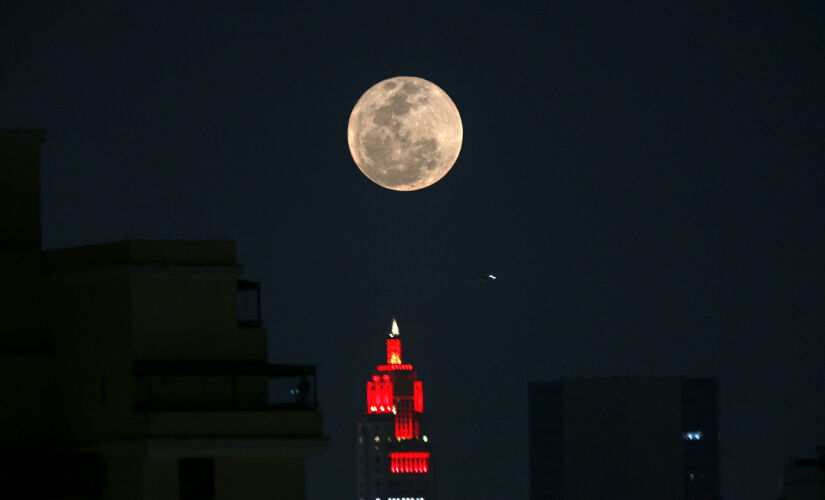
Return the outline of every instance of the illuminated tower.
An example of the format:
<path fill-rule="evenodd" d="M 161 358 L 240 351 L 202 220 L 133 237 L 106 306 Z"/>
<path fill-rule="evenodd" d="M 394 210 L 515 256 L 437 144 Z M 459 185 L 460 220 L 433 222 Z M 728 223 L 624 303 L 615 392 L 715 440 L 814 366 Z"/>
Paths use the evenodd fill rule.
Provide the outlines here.
<path fill-rule="evenodd" d="M 391 332 L 386 340 L 386 364 L 379 365 L 366 385 L 366 410 L 358 422 L 357 464 L 358 476 L 358 500 L 435 500 L 435 485 L 431 452 L 432 444 L 428 420 L 423 412 L 423 390 L 413 366 L 402 362 L 398 323 L 393 319 Z"/>

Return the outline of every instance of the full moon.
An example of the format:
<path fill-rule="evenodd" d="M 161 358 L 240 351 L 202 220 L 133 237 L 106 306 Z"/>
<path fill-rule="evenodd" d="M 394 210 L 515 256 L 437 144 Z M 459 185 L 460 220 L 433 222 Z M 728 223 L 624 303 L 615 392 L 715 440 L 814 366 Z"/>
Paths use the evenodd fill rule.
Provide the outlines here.
<path fill-rule="evenodd" d="M 416 77 L 400 76 L 381 81 L 366 91 L 357 102 L 351 114 L 348 126 L 348 142 L 350 151 L 357 166 L 372 181 L 386 188 L 399 191 L 411 191 L 428 187 L 442 178 L 453 166 L 459 154 L 463 137 L 462 122 L 455 104 L 443 90 L 429 81 Z"/>

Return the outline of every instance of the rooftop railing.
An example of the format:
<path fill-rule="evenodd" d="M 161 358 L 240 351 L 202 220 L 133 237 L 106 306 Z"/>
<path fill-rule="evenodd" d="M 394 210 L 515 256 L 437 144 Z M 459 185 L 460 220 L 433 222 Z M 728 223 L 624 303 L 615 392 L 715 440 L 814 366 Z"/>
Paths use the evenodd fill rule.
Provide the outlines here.
<path fill-rule="evenodd" d="M 135 400 L 135 410 L 140 412 L 153 411 L 229 411 L 277 409 L 285 410 L 314 409 L 318 408 L 316 385 L 316 367 L 309 365 L 295 365 L 269 364 L 264 362 L 176 361 L 142 361 L 136 363 L 134 369 L 136 389 Z"/>

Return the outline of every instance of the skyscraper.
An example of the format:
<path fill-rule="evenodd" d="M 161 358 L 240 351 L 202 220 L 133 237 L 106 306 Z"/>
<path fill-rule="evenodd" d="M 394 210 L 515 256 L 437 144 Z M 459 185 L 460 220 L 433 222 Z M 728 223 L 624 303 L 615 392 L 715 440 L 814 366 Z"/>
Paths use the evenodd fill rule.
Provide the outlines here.
<path fill-rule="evenodd" d="M 432 442 L 429 430 L 430 426 L 423 409 L 423 388 L 412 365 L 403 363 L 401 353 L 401 342 L 397 321 L 393 319 L 392 327 L 386 342 L 386 364 L 378 365 L 366 386 L 366 408 L 357 425 L 358 500 L 432 500 L 436 499 L 432 455 Z"/>
<path fill-rule="evenodd" d="M 624 377 L 609 379 L 567 380 L 551 382 L 531 382 L 528 387 L 530 478 L 531 500 L 608 498 L 615 499 L 658 499 L 711 500 L 719 498 L 717 399 L 716 380 L 710 379 Z"/>

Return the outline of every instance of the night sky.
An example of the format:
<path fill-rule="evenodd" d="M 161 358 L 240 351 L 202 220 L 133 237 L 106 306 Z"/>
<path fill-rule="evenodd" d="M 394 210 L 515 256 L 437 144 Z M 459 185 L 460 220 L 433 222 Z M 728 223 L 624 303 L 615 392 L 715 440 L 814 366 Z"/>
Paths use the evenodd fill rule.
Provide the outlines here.
<path fill-rule="evenodd" d="M 384 340 L 393 315 L 398 316 L 406 361 L 414 363 L 424 384 L 426 409 L 433 417 L 440 498 L 525 499 L 528 491 L 526 386 L 528 380 L 602 376 L 659 375 L 719 377 L 722 491 L 727 499 L 776 498 L 782 466 L 825 443 L 825 237 L 822 199 L 825 194 L 825 10 L 818 1 L 807 7 L 654 1 L 625 3 L 396 2 L 356 8 L 347 3 L 265 2 L 241 7 L 195 2 L 185 6 L 79 2 L 1 2 L 0 7 L 0 128 L 47 128 L 42 154 L 42 223 L 45 248 L 136 238 L 236 240 L 245 278 L 260 280 L 271 362 L 316 364 L 329 449 L 307 463 L 309 499 L 355 498 L 355 423 L 365 406 L 365 381 L 384 355 Z M 347 149 L 346 128 L 352 107 L 367 87 L 396 75 L 414 75 L 433 81 L 449 94 L 462 114 L 465 144 L 448 176 L 430 188 L 408 194 L 373 185 L 356 167 Z M 494 283 L 476 280 L 489 272 L 499 276 Z"/>

